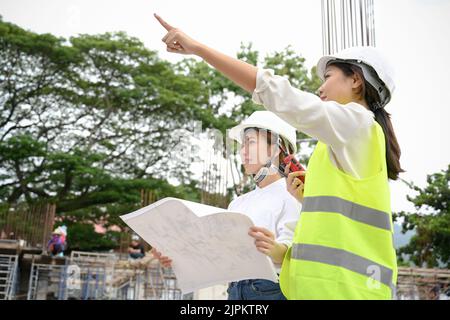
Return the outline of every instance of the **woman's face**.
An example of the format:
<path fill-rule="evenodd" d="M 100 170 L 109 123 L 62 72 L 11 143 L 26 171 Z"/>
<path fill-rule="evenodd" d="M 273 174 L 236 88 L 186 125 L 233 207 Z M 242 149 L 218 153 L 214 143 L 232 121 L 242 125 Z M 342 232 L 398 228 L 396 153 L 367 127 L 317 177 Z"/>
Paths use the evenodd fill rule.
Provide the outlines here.
<path fill-rule="evenodd" d="M 245 132 L 243 139 L 243 143 L 240 149 L 240 154 L 241 158 L 246 174 L 256 174 L 262 166 L 264 166 L 271 157 L 271 152 L 270 147 L 267 142 L 267 137 L 265 132 L 250 129 Z"/>
<path fill-rule="evenodd" d="M 324 77 L 324 81 L 319 89 L 319 93 L 321 100 L 326 101 L 335 101 L 341 104 L 346 104 L 355 100 L 355 96 L 354 92 L 361 85 L 361 81 L 358 76 L 346 76 L 343 71 L 335 66 L 331 65 L 326 68 Z"/>

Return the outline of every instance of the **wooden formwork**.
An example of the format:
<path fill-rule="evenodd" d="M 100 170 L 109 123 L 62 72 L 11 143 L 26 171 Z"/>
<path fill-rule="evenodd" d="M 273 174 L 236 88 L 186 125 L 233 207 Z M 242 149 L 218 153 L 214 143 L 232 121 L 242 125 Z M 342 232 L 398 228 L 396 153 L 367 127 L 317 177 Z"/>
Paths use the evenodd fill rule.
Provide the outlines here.
<path fill-rule="evenodd" d="M 28 205 L 24 204 L 13 207 L 4 208 L 0 213 L 0 231 L 6 238 L 19 240 L 25 240 L 28 247 L 36 247 L 45 248 L 48 240 L 50 239 L 51 233 L 54 225 L 56 205 L 55 204 L 47 203 L 37 203 L 39 204 Z"/>
<path fill-rule="evenodd" d="M 408 268 L 400 267 L 398 269 L 397 296 L 398 299 L 418 299 L 423 300 L 438 299 L 440 294 L 444 294 L 450 289 L 450 270 L 446 269 Z"/>

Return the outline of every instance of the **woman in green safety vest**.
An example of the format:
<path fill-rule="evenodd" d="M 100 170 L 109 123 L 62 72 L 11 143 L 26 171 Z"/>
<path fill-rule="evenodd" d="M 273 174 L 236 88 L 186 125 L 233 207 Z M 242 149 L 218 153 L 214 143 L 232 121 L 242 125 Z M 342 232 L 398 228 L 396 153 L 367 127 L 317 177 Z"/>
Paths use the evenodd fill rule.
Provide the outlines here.
<path fill-rule="evenodd" d="M 324 81 L 319 90 L 320 97 L 292 87 L 286 78 L 274 75 L 273 71 L 262 69 L 223 54 L 193 39 L 155 15 L 167 33 L 162 39 L 170 53 L 196 54 L 242 88 L 251 93 L 254 101 L 274 113 L 294 127 L 319 141 L 308 164 L 303 196 L 302 212 L 295 231 L 293 242 L 285 256 L 281 270 L 280 283 L 283 294 L 289 299 L 390 299 L 394 297 L 397 274 L 396 258 L 393 240 L 393 226 L 391 214 L 388 179 L 397 179 L 402 169 L 399 162 L 400 150 L 388 113 L 383 109 L 390 100 L 394 90 L 393 73 L 389 65 L 376 49 L 371 47 L 358 47 L 345 50 L 334 56 L 326 56 L 320 59 L 317 68 L 318 74 Z M 290 178 L 288 182 L 290 190 L 295 189 L 300 180 Z"/>

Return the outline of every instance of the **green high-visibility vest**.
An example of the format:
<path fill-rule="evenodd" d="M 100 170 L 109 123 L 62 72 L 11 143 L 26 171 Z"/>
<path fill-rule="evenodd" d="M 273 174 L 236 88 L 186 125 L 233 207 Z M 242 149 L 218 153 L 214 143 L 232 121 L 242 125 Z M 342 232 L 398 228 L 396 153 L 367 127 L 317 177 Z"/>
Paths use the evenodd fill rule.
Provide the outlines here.
<path fill-rule="evenodd" d="M 381 127 L 376 122 L 372 128 L 373 132 L 371 144 L 376 156 L 366 164 L 377 174 L 359 180 L 338 169 L 331 161 L 327 145 L 321 142 L 318 143 L 308 164 L 305 186 L 303 207 L 295 232 L 293 242 L 287 253 L 283 262 L 280 277 L 280 284 L 283 294 L 289 299 L 392 299 L 397 277 L 396 255 L 393 242 L 393 226 L 390 205 L 390 195 L 385 154 L 385 138 Z"/>

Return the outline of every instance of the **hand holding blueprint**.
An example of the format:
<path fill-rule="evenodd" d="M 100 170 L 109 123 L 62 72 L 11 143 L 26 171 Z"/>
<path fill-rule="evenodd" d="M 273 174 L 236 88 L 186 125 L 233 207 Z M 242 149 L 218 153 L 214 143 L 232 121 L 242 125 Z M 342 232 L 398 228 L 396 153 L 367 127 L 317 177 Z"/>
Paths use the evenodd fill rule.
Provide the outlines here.
<path fill-rule="evenodd" d="M 277 275 L 270 258 L 256 250 L 254 239 L 248 235 L 248 230 L 253 224 L 250 218 L 243 214 L 228 211 L 223 209 L 175 198 L 165 198 L 148 206 L 126 215 L 121 216 L 122 220 L 147 242 L 172 259 L 172 268 L 177 278 L 178 284 L 183 293 L 191 292 L 198 289 L 221 283 L 246 279 L 266 279 L 277 282 Z"/>

